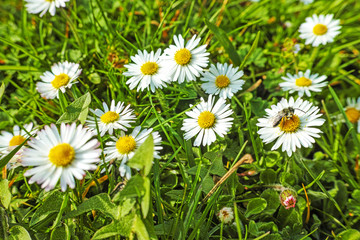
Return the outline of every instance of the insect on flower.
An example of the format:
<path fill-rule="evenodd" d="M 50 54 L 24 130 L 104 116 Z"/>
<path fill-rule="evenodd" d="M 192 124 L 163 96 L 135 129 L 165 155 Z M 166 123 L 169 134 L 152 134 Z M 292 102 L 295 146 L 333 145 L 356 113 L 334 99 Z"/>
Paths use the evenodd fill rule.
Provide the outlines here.
<path fill-rule="evenodd" d="M 291 119 L 294 115 L 295 109 L 292 107 L 287 107 L 289 108 L 285 108 L 278 112 L 271 120 L 273 124 L 273 127 L 275 127 L 279 125 L 284 118 L 287 118 L 284 120 L 288 120 Z M 296 109 L 303 112 L 305 112 L 300 109 Z"/>

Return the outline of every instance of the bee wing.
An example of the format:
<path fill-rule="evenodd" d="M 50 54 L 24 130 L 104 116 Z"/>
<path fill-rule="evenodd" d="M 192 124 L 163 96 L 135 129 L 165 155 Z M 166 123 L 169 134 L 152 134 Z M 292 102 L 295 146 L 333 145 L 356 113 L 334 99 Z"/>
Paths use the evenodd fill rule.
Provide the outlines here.
<path fill-rule="evenodd" d="M 280 115 L 276 115 L 272 117 L 269 119 L 270 124 L 271 122 L 272 127 L 276 127 L 278 124 L 279 126 L 280 120 L 281 122 L 282 116 Z"/>

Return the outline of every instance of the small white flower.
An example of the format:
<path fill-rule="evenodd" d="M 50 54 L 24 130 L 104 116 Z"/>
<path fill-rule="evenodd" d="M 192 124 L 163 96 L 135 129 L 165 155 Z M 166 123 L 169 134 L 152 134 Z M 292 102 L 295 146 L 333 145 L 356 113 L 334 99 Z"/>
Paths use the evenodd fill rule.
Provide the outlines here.
<path fill-rule="evenodd" d="M 100 136 L 104 136 L 107 131 L 110 135 L 112 135 L 114 129 L 120 129 L 127 132 L 127 128 L 131 127 L 130 123 L 135 122 L 136 117 L 133 113 L 133 109 L 130 109 L 130 104 L 125 107 L 123 102 L 118 102 L 115 106 L 115 100 L 111 100 L 110 110 L 107 104 L 103 101 L 103 107 L 104 111 L 100 110 L 102 109 L 89 110 L 96 115 L 96 119 L 90 115 L 88 121 L 87 119 L 88 126 L 96 132 L 96 121 L 99 130 Z"/>
<path fill-rule="evenodd" d="M 106 153 L 105 160 L 108 162 L 114 159 L 120 161 L 121 161 L 119 169 L 121 177 L 131 178 L 131 171 L 130 167 L 126 165 L 126 162 L 133 157 L 136 151 L 147 138 L 151 133 L 154 141 L 154 158 L 160 159 L 159 152 L 162 148 L 161 143 L 162 139 L 158 132 L 152 132 L 152 129 L 143 129 L 142 131 L 140 125 L 134 128 L 131 134 L 127 135 L 122 131 L 119 138 L 113 136 L 110 138 L 114 141 L 107 142 L 104 151 L 105 155 Z"/>
<path fill-rule="evenodd" d="M 212 64 L 208 72 L 204 72 L 203 76 L 200 80 L 207 82 L 202 84 L 202 88 L 209 94 L 218 95 L 223 98 L 230 98 L 237 92 L 242 89 L 242 87 L 245 81 L 239 78 L 244 75 L 243 71 L 238 71 L 238 67 L 233 68 L 232 63 L 229 67 L 227 63 L 223 64 L 217 63 L 217 66 Z"/>
<path fill-rule="evenodd" d="M 137 55 L 130 57 L 134 63 L 124 65 L 124 67 L 128 68 L 128 71 L 123 73 L 123 75 L 132 77 L 128 80 L 127 80 L 126 84 L 128 84 L 130 89 L 134 89 L 137 85 L 137 90 L 151 89 L 154 93 L 156 88 L 160 88 L 166 87 L 166 83 L 170 82 L 169 68 L 166 63 L 160 58 L 161 54 L 161 49 L 158 49 L 156 53 L 152 51 L 149 54 L 145 49 L 142 53 L 139 49 Z"/>
<path fill-rule="evenodd" d="M 326 80 L 327 76 L 323 75 L 319 77 L 319 74 L 311 74 L 310 70 L 306 70 L 306 72 L 304 73 L 300 71 L 298 74 L 292 75 L 288 73 L 287 72 L 287 77 L 282 77 L 282 79 L 286 81 L 279 84 L 283 91 L 289 91 L 290 94 L 296 92 L 298 92 L 299 97 L 303 97 L 304 93 L 309 97 L 311 96 L 311 91 L 316 92 L 321 92 L 323 87 L 327 85 L 327 82 L 323 82 Z"/>
<path fill-rule="evenodd" d="M 79 180 L 83 179 L 87 170 L 94 170 L 98 167 L 95 164 L 100 161 L 101 149 L 98 148 L 100 144 L 96 139 L 92 139 L 93 133 L 79 124 L 77 128 L 75 123 L 69 125 L 62 123 L 60 127 L 60 132 L 53 123 L 50 127 L 45 125 L 44 129 L 38 132 L 37 137 L 32 139 L 28 144 L 31 148 L 24 149 L 22 165 L 27 166 L 36 166 L 25 172 L 23 176 L 32 176 L 29 181 L 30 184 L 36 182 L 48 191 L 54 188 L 60 179 L 61 190 L 64 191 L 68 188 L 66 187 L 75 188 L 75 182 L 74 177 Z"/>
<path fill-rule="evenodd" d="M 214 99 L 212 95 L 209 95 L 208 101 L 206 103 L 202 97 L 201 102 L 190 111 L 185 113 L 191 118 L 184 119 L 183 125 L 181 130 L 185 131 L 184 138 L 187 140 L 197 135 L 197 136 L 194 142 L 194 146 L 199 146 L 203 143 L 203 146 L 208 145 L 216 141 L 216 134 L 223 138 L 227 133 L 232 125 L 233 118 L 229 117 L 233 112 L 228 103 L 227 105 L 225 99 L 221 98 L 214 104 Z"/>
<path fill-rule="evenodd" d="M 273 145 L 272 150 L 278 149 L 282 144 L 282 151 L 287 153 L 290 157 L 294 151 L 295 152 L 297 148 L 305 147 L 306 148 L 312 147 L 312 145 L 315 141 L 314 138 L 319 138 L 322 131 L 316 127 L 321 127 L 326 120 L 319 118 L 322 114 L 318 114 L 320 110 L 319 108 L 312 105 L 312 103 L 303 100 L 299 98 L 294 102 L 293 96 L 289 100 L 283 99 L 276 105 L 272 105 L 270 109 L 266 109 L 267 115 L 265 118 L 259 118 L 257 124 L 260 128 L 258 133 L 265 144 L 275 141 L 277 142 Z M 293 108 L 294 112 L 291 116 L 286 116 L 282 117 L 280 123 L 274 127 L 274 121 L 281 112 L 288 109 L 289 107 Z"/>
<path fill-rule="evenodd" d="M 226 224 L 232 222 L 234 218 L 234 214 L 232 208 L 228 207 L 223 207 L 217 214 L 218 217 L 220 221 Z"/>
<path fill-rule="evenodd" d="M 296 54 L 301 50 L 300 44 L 295 44 L 292 49 L 295 55 Z"/>
<path fill-rule="evenodd" d="M 72 84 L 78 83 L 74 81 L 80 76 L 82 70 L 79 68 L 79 64 L 72 63 L 67 61 L 61 62 L 54 64 L 51 68 L 51 72 L 47 71 L 40 77 L 42 81 L 36 83 L 37 90 L 41 95 L 43 97 L 49 99 L 59 98 L 59 90 L 65 94 L 66 88 L 71 88 Z"/>
<path fill-rule="evenodd" d="M 335 37 L 340 33 L 339 29 L 341 28 L 340 24 L 340 20 L 333 19 L 333 14 L 323 15 L 318 16 L 315 14 L 311 17 L 307 17 L 305 23 L 301 24 L 299 31 L 300 33 L 300 38 L 306 39 L 305 44 L 312 44 L 315 48 L 321 44 L 325 45 L 329 42 L 333 42 Z"/>
<path fill-rule="evenodd" d="M 347 105 L 345 109 L 344 110 L 346 115 L 348 119 L 351 123 L 356 124 L 357 122 L 357 132 L 360 133 L 360 96 L 357 100 L 357 102 L 355 98 L 348 98 L 346 99 Z"/>
<path fill-rule="evenodd" d="M 71 1 L 69 0 L 24 0 L 28 3 L 26 3 L 27 11 L 32 14 L 36 14 L 40 13 L 40 17 L 41 17 L 48 11 L 53 16 L 54 16 L 56 12 L 56 8 L 64 7 L 66 6 L 65 3 Z"/>
<path fill-rule="evenodd" d="M 209 59 L 208 58 L 209 53 L 206 50 L 206 45 L 202 45 L 197 47 L 201 39 L 199 38 L 196 39 L 196 34 L 185 44 L 183 37 L 180 35 L 173 37 L 175 45 L 171 45 L 166 49 L 164 51 L 163 59 L 166 60 L 167 69 L 172 77 L 172 80 L 181 83 L 185 81 L 185 79 L 188 81 L 195 81 L 196 79 L 208 64 Z"/>
<path fill-rule="evenodd" d="M 19 145 L 23 143 L 26 139 L 36 132 L 37 131 L 33 129 L 33 123 L 28 123 L 30 124 L 26 124 L 22 127 L 25 129 L 20 129 L 20 127 L 16 125 L 13 128 L 13 132 L 2 131 L 0 137 L 0 158 L 4 157 L 7 155 L 15 148 Z M 8 167 L 11 168 L 21 165 L 22 154 L 23 152 L 24 147 L 22 147 L 11 159 L 8 164 L 9 164 Z"/>

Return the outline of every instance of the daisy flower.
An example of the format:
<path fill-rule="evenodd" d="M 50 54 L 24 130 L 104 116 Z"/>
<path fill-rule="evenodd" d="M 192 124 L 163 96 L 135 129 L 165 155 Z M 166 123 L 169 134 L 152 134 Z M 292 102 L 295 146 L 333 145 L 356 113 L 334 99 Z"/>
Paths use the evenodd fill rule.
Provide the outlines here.
<path fill-rule="evenodd" d="M 319 108 L 312 105 L 312 103 L 303 100 L 299 97 L 295 102 L 292 96 L 289 100 L 283 99 L 276 105 L 272 105 L 270 109 L 266 109 L 267 115 L 265 118 L 259 118 L 257 124 L 260 128 L 258 133 L 265 144 L 276 141 L 274 145 L 273 144 L 272 150 L 278 149 L 282 144 L 282 151 L 287 153 L 290 157 L 294 151 L 295 152 L 297 148 L 305 147 L 306 148 L 312 147 L 312 145 L 315 141 L 314 138 L 319 138 L 322 131 L 316 127 L 321 127 L 326 120 L 319 118 L 322 114 L 318 114 L 320 110 Z"/>
<path fill-rule="evenodd" d="M 217 214 L 218 217 L 220 221 L 226 224 L 231 222 L 234 218 L 234 214 L 232 208 L 228 207 L 223 207 Z"/>
<path fill-rule="evenodd" d="M 27 7 L 27 11 L 32 14 L 36 14 L 40 13 L 40 17 L 41 17 L 48 11 L 53 16 L 55 15 L 56 9 L 57 8 L 64 7 L 66 6 L 65 3 L 71 1 L 69 0 L 24 0 L 27 2 L 26 7 Z"/>
<path fill-rule="evenodd" d="M 101 149 L 98 148 L 100 144 L 96 139 L 91 139 L 93 135 L 92 132 L 80 125 L 74 123 L 70 125 L 62 123 L 60 127 L 60 132 L 53 123 L 50 127 L 45 125 L 44 129 L 38 132 L 37 137 L 32 139 L 28 144 L 31 148 L 24 149 L 22 165 L 27 166 L 36 166 L 25 172 L 23 176 L 32 176 L 29 181 L 30 184 L 37 182 L 43 188 L 48 191 L 54 188 L 60 179 L 61 190 L 64 191 L 68 188 L 66 187 L 75 188 L 75 182 L 74 177 L 79 180 L 83 179 L 87 170 L 94 170 L 97 168 L 96 163 L 100 161 Z"/>
<path fill-rule="evenodd" d="M 121 177 L 131 178 L 131 171 L 130 167 L 126 165 L 126 162 L 133 157 L 136 151 L 147 138 L 151 133 L 154 141 L 154 158 L 160 159 L 159 152 L 162 148 L 161 143 L 162 140 L 158 132 L 153 132 L 151 128 L 146 130 L 146 128 L 141 130 L 141 125 L 134 128 L 131 134 L 127 135 L 122 131 L 119 138 L 113 136 L 111 137 L 112 141 L 108 142 L 105 147 L 104 152 L 106 154 L 105 159 L 108 162 L 112 160 L 116 160 L 121 161 L 119 169 Z"/>
<path fill-rule="evenodd" d="M 132 126 L 128 123 L 135 122 L 135 116 L 132 109 L 130 109 L 130 104 L 125 107 L 123 102 L 118 102 L 115 106 L 115 100 L 111 100 L 110 110 L 107 104 L 103 101 L 103 107 L 104 111 L 99 109 L 89 110 L 96 115 L 96 120 L 95 117 L 89 116 L 89 119 L 87 120 L 88 126 L 96 132 L 96 123 L 98 126 L 101 138 L 107 131 L 110 135 L 112 135 L 114 129 L 120 129 L 126 131 L 128 130 L 126 129 Z"/>
<path fill-rule="evenodd" d="M 130 57 L 134 63 L 124 65 L 124 67 L 129 68 L 127 72 L 123 73 L 123 75 L 132 77 L 128 80 L 127 80 L 126 84 L 128 84 L 130 89 L 134 89 L 137 85 L 137 90 L 151 89 L 154 93 L 156 88 L 160 88 L 166 87 L 166 83 L 170 82 L 170 77 L 168 73 L 168 67 L 165 61 L 160 59 L 161 53 L 161 49 L 158 49 L 155 54 L 152 50 L 149 54 L 145 49 L 142 53 L 139 49 L 137 55 Z"/>
<path fill-rule="evenodd" d="M 340 20 L 333 19 L 333 14 L 323 15 L 318 16 L 315 14 L 311 17 L 306 18 L 306 22 L 301 25 L 299 30 L 300 34 L 300 38 L 306 39 L 305 44 L 312 44 L 312 46 L 316 47 L 322 44 L 324 45 L 329 42 L 333 42 L 335 37 L 340 33 L 339 29 L 341 28 L 340 24 Z"/>
<path fill-rule="evenodd" d="M 321 92 L 322 88 L 327 85 L 327 82 L 323 82 L 326 80 L 327 76 L 323 75 L 319 77 L 319 74 L 311 74 L 310 70 L 308 69 L 304 73 L 300 71 L 298 74 L 292 75 L 288 73 L 286 77 L 282 77 L 282 79 L 286 81 L 279 84 L 283 91 L 289 91 L 290 94 L 296 92 L 298 92 L 299 97 L 303 97 L 304 93 L 309 97 L 311 96 L 311 91 L 316 92 Z"/>
<path fill-rule="evenodd" d="M 228 66 L 228 63 L 223 64 L 217 63 L 217 66 L 211 64 L 209 71 L 204 73 L 201 80 L 207 82 L 202 84 L 202 87 L 206 93 L 211 94 L 218 95 L 223 98 L 230 98 L 237 92 L 242 89 L 242 85 L 246 82 L 240 79 L 244 74 L 243 71 L 238 71 L 238 67 L 233 68 L 233 65 Z"/>
<path fill-rule="evenodd" d="M 209 59 L 208 58 L 209 53 L 206 50 L 206 45 L 202 45 L 197 47 L 201 39 L 199 38 L 196 39 L 196 34 L 185 44 L 183 37 L 180 35 L 173 37 L 175 45 L 170 45 L 169 48 L 165 49 L 163 59 L 166 60 L 167 67 L 168 73 L 172 76 L 172 80 L 181 83 L 185 81 L 186 78 L 189 81 L 195 81 L 196 79 L 208 64 Z"/>
<path fill-rule="evenodd" d="M 357 100 L 357 102 L 355 98 L 346 98 L 347 106 L 344 110 L 347 117 L 350 122 L 354 124 L 357 123 L 357 132 L 360 133 L 360 96 Z"/>
<path fill-rule="evenodd" d="M 226 104 L 225 99 L 221 98 L 214 104 L 214 99 L 212 95 L 209 95 L 208 102 L 205 102 L 203 98 L 201 98 L 201 102 L 192 110 L 185 113 L 191 118 L 184 119 L 183 125 L 181 130 L 185 131 L 184 137 L 186 141 L 187 140 L 197 135 L 196 140 L 195 138 L 194 146 L 199 146 L 203 143 L 203 146 L 212 144 L 216 139 L 216 134 L 223 138 L 225 134 L 226 135 L 232 125 L 233 118 L 229 117 L 233 112 L 229 104 Z"/>
<path fill-rule="evenodd" d="M 0 154 L 1 158 L 7 155 L 15 148 L 19 145 L 23 143 L 26 139 L 36 132 L 37 131 L 33 129 L 33 123 L 28 123 L 30 124 L 25 124 L 22 129 L 17 125 L 16 124 L 13 128 L 13 132 L 2 131 L 0 137 Z M 8 164 L 9 164 L 8 167 L 11 168 L 19 166 L 21 163 L 22 156 L 23 150 L 23 146 L 11 159 Z"/>
<path fill-rule="evenodd" d="M 37 91 L 41 94 L 42 97 L 49 99 L 59 98 L 59 90 L 65 94 L 66 88 L 71 88 L 72 85 L 76 83 L 75 81 L 81 73 L 82 69 L 79 68 L 79 64 L 77 64 L 65 61 L 66 62 L 61 62 L 54 64 L 51 68 L 51 72 L 47 71 L 40 77 L 42 81 L 36 83 L 37 87 Z"/>

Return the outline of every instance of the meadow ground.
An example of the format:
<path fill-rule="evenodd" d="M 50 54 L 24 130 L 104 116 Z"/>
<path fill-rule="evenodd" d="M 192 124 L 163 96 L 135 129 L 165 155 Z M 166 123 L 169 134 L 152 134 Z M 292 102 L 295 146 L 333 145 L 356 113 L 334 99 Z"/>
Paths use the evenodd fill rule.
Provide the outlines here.
<path fill-rule="evenodd" d="M 356 0 L 275 0 L 248 1 L 242 0 L 221 1 L 211 0 L 116 0 L 110 1 L 88 0 L 2 0 L 0 8 L 0 166 L 0 239 L 234 239 L 319 239 L 360 240 L 360 176 L 359 163 L 360 141 L 360 2 Z"/>

